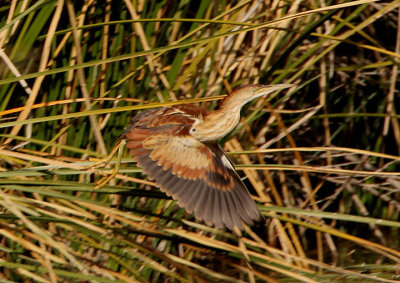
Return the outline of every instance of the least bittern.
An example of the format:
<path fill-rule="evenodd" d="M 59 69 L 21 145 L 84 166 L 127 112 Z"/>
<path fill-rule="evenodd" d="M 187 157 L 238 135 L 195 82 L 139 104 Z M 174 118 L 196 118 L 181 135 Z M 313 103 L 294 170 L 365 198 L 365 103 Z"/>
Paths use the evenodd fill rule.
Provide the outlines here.
<path fill-rule="evenodd" d="M 230 161 L 217 141 L 229 133 L 238 123 L 240 119 L 240 110 L 246 103 L 258 97 L 267 95 L 275 91 L 291 87 L 290 83 L 276 85 L 245 85 L 235 90 L 223 99 L 218 110 L 210 112 L 201 107 L 189 104 L 184 104 L 141 112 L 133 118 L 130 126 L 126 129 L 125 136 L 130 153 L 136 162 L 161 189 L 173 198 L 190 213 L 194 213 L 195 217 L 203 220 L 208 224 L 213 224 L 219 228 L 226 227 L 231 230 L 243 229 L 242 221 L 250 225 L 261 218 L 260 212 L 245 186 L 239 177 Z"/>

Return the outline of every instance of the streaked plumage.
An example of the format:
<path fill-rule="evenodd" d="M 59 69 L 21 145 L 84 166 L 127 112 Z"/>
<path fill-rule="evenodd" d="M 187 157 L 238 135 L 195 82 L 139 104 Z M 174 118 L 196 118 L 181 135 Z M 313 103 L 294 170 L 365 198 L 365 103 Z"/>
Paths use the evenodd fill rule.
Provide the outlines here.
<path fill-rule="evenodd" d="M 135 116 L 132 120 L 131 126 L 127 128 L 125 136 L 130 153 L 139 166 L 143 167 L 143 171 L 165 192 L 176 200 L 180 206 L 185 207 L 187 211 L 194 214 L 196 218 L 204 220 L 208 224 L 213 224 L 219 228 L 226 227 L 231 230 L 243 229 L 242 221 L 250 225 L 260 219 L 261 215 L 255 203 L 237 174 L 232 164 L 216 140 L 230 132 L 238 124 L 240 117 L 240 110 L 243 105 L 255 98 L 292 85 L 265 86 L 261 85 L 246 85 L 236 90 L 223 100 L 219 110 L 210 113 L 203 108 L 195 105 L 184 104 L 145 111 Z"/>

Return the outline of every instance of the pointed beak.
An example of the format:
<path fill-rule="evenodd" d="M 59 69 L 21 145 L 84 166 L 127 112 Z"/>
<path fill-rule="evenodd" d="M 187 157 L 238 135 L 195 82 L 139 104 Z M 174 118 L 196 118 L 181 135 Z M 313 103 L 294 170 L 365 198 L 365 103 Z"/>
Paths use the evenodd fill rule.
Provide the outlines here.
<path fill-rule="evenodd" d="M 266 95 L 275 91 L 284 89 L 289 88 L 295 86 L 294 84 L 278 84 L 274 85 L 258 85 L 254 91 L 254 94 L 257 96 L 261 96 Z"/>

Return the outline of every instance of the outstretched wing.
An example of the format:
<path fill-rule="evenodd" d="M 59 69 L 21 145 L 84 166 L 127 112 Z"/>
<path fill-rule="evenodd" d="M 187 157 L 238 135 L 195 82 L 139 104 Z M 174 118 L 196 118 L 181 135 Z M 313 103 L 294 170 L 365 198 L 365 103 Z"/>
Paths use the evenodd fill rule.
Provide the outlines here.
<path fill-rule="evenodd" d="M 238 176 L 231 163 L 219 145 L 215 143 L 205 144 L 187 134 L 190 124 L 172 123 L 151 123 L 149 116 L 142 114 L 144 118 L 140 118 L 128 130 L 126 134 L 128 148 L 137 162 L 161 189 L 178 201 L 179 205 L 185 207 L 188 212 L 193 212 L 196 218 L 202 219 L 207 223 L 221 228 L 225 226 L 231 230 L 235 228 L 243 229 L 242 220 L 249 225 L 260 218 L 260 213 L 253 200 Z M 148 119 L 145 123 L 143 119 Z"/>

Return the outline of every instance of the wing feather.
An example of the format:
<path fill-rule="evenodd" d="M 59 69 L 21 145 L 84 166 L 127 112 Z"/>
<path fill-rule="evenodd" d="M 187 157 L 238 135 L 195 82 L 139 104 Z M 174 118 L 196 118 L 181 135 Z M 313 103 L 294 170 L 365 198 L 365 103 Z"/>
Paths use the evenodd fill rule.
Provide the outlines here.
<path fill-rule="evenodd" d="M 233 226 L 233 222 L 231 212 L 229 208 L 229 202 L 224 191 L 219 191 L 220 197 L 221 213 L 223 224 L 228 228 L 232 230 L 234 225 Z"/>
<path fill-rule="evenodd" d="M 193 187 L 193 182 L 189 180 L 185 180 L 184 182 L 179 184 L 178 189 L 176 194 L 178 202 L 179 203 L 192 213 L 193 212 L 192 207 L 190 207 L 186 205 L 189 200 L 193 194 L 196 194 L 198 187 L 194 186 Z"/>
<path fill-rule="evenodd" d="M 233 222 L 232 225 L 233 226 L 229 229 L 233 230 L 235 226 L 241 230 L 243 229 L 242 220 L 243 219 L 244 221 L 245 217 L 238 216 L 241 215 L 239 208 L 236 207 L 235 202 L 233 199 L 235 196 L 234 194 L 225 192 L 225 195 L 228 202 L 228 206 L 231 213 L 231 217 Z"/>
<path fill-rule="evenodd" d="M 133 119 L 134 124 L 127 129 L 125 135 L 130 152 L 138 164 L 149 177 L 154 180 L 161 189 L 176 200 L 180 206 L 184 206 L 188 212 L 193 212 L 196 218 L 202 219 L 208 224 L 213 224 L 219 228 L 226 227 L 231 230 L 237 229 L 243 229 L 242 221 L 248 224 L 252 224 L 261 217 L 260 213 L 249 193 L 237 174 L 233 166 L 219 145 L 215 143 L 202 143 L 189 135 L 189 129 L 196 119 L 200 119 L 204 113 L 197 116 L 191 116 L 187 114 L 181 114 L 185 111 L 192 111 L 196 110 L 191 106 L 187 108 L 183 107 L 178 109 L 164 108 L 158 111 L 152 110 L 150 114 L 141 113 L 139 117 Z M 156 120 L 157 116 L 164 118 Z"/>
<path fill-rule="evenodd" d="M 210 208 L 213 209 L 212 220 L 212 221 L 218 229 L 219 228 L 223 227 L 223 221 L 227 221 L 225 219 L 225 217 L 223 217 L 224 213 L 223 208 L 224 210 L 223 202 L 223 198 L 222 191 L 218 190 L 213 190 L 214 198 L 213 207 Z"/>
<path fill-rule="evenodd" d="M 203 218 L 204 222 L 208 224 L 213 223 L 213 218 L 214 212 L 213 208 L 215 204 L 216 200 L 216 191 L 205 185 L 205 189 L 207 192 L 206 197 L 204 200 L 204 204 L 198 208 L 198 214 Z"/>
<path fill-rule="evenodd" d="M 191 202 L 187 204 L 189 205 L 187 206 L 193 206 L 193 210 L 196 218 L 202 219 L 205 220 L 204 217 L 204 213 L 203 206 L 204 208 L 207 204 L 208 206 L 209 197 L 208 199 L 209 193 L 209 189 L 206 184 L 203 181 L 199 186 L 199 193 L 198 195 L 193 197 Z"/>
<path fill-rule="evenodd" d="M 245 205 L 242 203 L 241 198 L 237 192 L 237 190 L 233 190 L 232 193 L 232 201 L 234 202 L 234 206 L 238 211 L 238 213 L 245 223 L 252 224 L 253 222 L 254 217 L 250 217 Z"/>
<path fill-rule="evenodd" d="M 196 216 L 198 216 L 197 209 L 197 204 L 203 202 L 204 193 L 206 192 L 205 188 L 203 187 L 204 183 L 200 181 L 195 181 L 197 182 L 193 182 L 192 186 L 186 190 L 191 190 L 191 192 L 190 196 L 188 196 L 186 200 L 183 200 L 185 207 L 190 207 L 195 215 Z"/>

